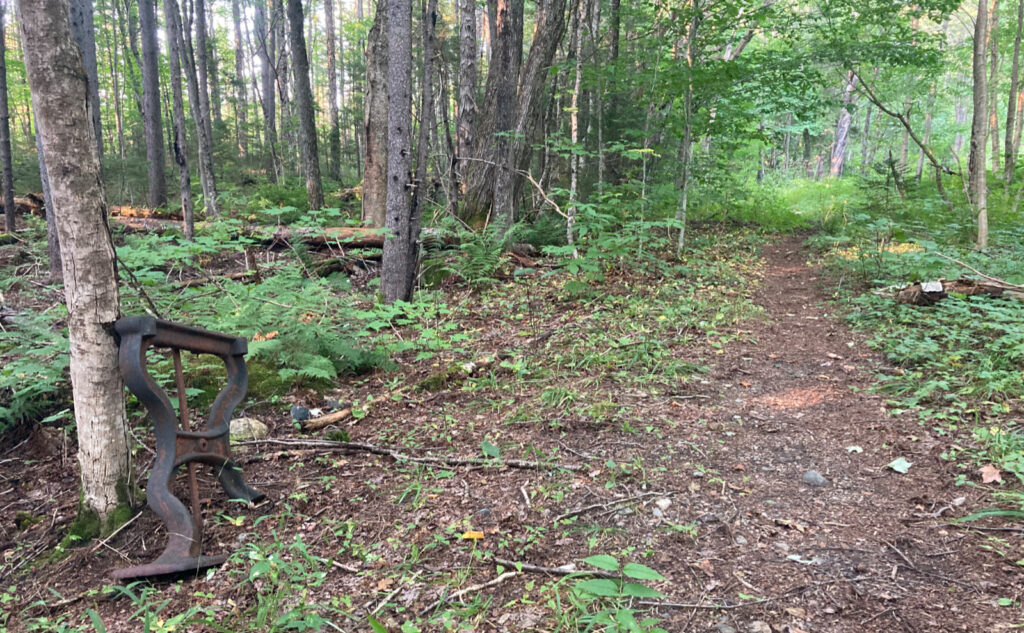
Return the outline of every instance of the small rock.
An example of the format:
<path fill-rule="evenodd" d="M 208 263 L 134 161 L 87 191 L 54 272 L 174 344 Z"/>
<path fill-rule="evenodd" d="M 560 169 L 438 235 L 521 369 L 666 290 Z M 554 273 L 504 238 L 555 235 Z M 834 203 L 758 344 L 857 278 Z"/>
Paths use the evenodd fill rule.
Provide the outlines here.
<path fill-rule="evenodd" d="M 704 473 L 702 471 L 696 470 L 695 470 L 692 475 L 693 477 L 698 478 L 702 478 L 704 477 Z"/>
<path fill-rule="evenodd" d="M 719 633 L 736 633 L 736 629 L 733 627 L 723 623 L 717 625 L 717 630 L 718 628 Z"/>
<path fill-rule="evenodd" d="M 815 470 L 811 470 L 806 472 L 803 476 L 803 480 L 806 484 L 817 487 L 824 487 L 830 484 L 829 480 Z"/>
<path fill-rule="evenodd" d="M 781 541 L 779 542 L 773 543 L 773 547 L 783 552 L 789 552 L 789 547 L 787 543 Z"/>
<path fill-rule="evenodd" d="M 292 420 L 302 422 L 311 419 L 312 415 L 309 409 L 303 406 L 292 404 L 290 410 Z"/>
<path fill-rule="evenodd" d="M 667 498 L 660 498 L 655 501 L 657 508 L 664 512 L 671 506 L 671 500 Z"/>
<path fill-rule="evenodd" d="M 480 526 L 493 525 L 496 521 L 496 517 L 490 508 L 483 508 L 474 513 L 473 518 L 473 524 L 476 526 Z"/>
<path fill-rule="evenodd" d="M 269 432 L 267 425 L 260 421 L 253 418 L 235 418 L 230 421 L 229 433 L 231 441 L 252 440 L 257 440 L 266 438 Z"/>
<path fill-rule="evenodd" d="M 330 410 L 339 410 L 344 408 L 344 406 L 339 400 L 333 399 L 328 399 L 325 403 L 325 407 Z"/>
<path fill-rule="evenodd" d="M 749 630 L 750 633 L 772 633 L 772 628 L 765 622 L 760 620 L 751 622 Z"/>
<path fill-rule="evenodd" d="M 663 512 L 660 508 L 656 507 L 655 507 L 652 512 L 654 517 L 657 519 L 661 519 L 665 516 Z"/>
<path fill-rule="evenodd" d="M 736 544 L 743 545 L 747 544 L 748 542 L 746 538 L 741 535 L 737 535 L 734 540 Z"/>

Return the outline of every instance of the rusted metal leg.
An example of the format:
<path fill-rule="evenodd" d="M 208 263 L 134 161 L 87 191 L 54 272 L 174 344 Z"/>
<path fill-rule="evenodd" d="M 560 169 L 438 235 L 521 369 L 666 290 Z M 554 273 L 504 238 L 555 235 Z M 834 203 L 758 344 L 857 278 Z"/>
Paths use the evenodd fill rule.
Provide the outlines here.
<path fill-rule="evenodd" d="M 227 555 L 201 556 L 201 546 L 203 527 L 195 465 L 203 462 L 215 468 L 220 482 L 231 498 L 251 502 L 263 498 L 262 494 L 246 485 L 230 456 L 229 429 L 231 413 L 246 395 L 247 375 L 244 360 L 246 342 L 244 338 L 237 338 L 147 317 L 125 317 L 114 324 L 120 338 L 120 364 L 127 386 L 146 408 L 154 422 L 157 454 L 147 487 L 147 501 L 152 510 L 160 516 L 168 529 L 168 544 L 158 559 L 150 564 L 112 571 L 113 578 L 126 579 L 195 571 L 225 562 Z M 179 352 L 183 350 L 215 355 L 224 360 L 227 370 L 227 384 L 214 401 L 205 429 L 191 430 Z M 146 351 L 152 347 L 166 347 L 172 350 L 181 427 L 168 397 L 147 372 L 145 366 Z M 170 492 L 175 468 L 187 464 L 192 512 Z"/>

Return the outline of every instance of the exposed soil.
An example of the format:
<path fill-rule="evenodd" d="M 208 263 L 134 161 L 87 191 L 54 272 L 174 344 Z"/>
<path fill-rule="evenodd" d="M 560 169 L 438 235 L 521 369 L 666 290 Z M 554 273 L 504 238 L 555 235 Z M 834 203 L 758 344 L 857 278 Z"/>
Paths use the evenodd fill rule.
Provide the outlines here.
<path fill-rule="evenodd" d="M 1024 624 L 1020 607 L 998 606 L 1001 597 L 1020 605 L 1024 584 L 1017 561 L 1024 557 L 1022 532 L 969 530 L 949 522 L 987 504 L 983 489 L 953 485 L 959 470 L 940 456 L 954 440 L 935 435 L 913 418 L 888 414 L 884 399 L 868 390 L 882 361 L 831 312 L 822 273 L 809 265 L 799 238 L 785 238 L 764 247 L 763 279 L 754 298 L 765 314 L 742 323 L 739 337 L 718 354 L 706 347 L 679 351 L 710 366 L 712 372 L 669 393 L 617 387 L 597 372 L 593 377 L 605 397 L 627 408 L 632 432 L 569 420 L 499 424 L 510 410 L 536 393 L 505 394 L 506 405 L 482 410 L 469 390 L 450 389 L 376 407 L 366 419 L 344 426 L 354 440 L 397 446 L 411 437 L 438 455 L 480 456 L 481 439 L 510 440 L 535 450 L 507 456 L 586 466 L 580 471 L 398 465 L 388 457 L 266 445 L 239 449 L 248 480 L 273 500 L 255 508 L 230 506 L 209 475 L 202 476 L 202 494 L 208 505 L 206 552 L 224 551 L 248 542 L 303 539 L 315 554 L 335 560 L 323 585 L 308 588 L 310 600 L 326 605 L 343 595 L 355 620 L 335 619 L 343 630 L 365 629 L 364 613 L 381 605 L 378 616 L 390 630 L 451 592 L 494 579 L 499 574 L 484 554 L 552 568 L 601 552 L 644 563 L 669 578 L 654 584 L 669 605 L 649 608 L 667 630 L 754 633 L 816 631 L 1000 631 Z M 18 609 L 43 600 L 21 617 L 97 610 L 110 631 L 140 630 L 129 618 L 138 608 L 126 599 L 83 594 L 104 585 L 107 570 L 153 559 L 162 547 L 160 523 L 147 511 L 106 543 L 82 548 L 60 562 L 26 564 L 32 571 L 0 580 L 0 586 L 17 585 Z M 0 553 L 12 561 L 53 546 L 75 510 L 73 456 L 58 436 L 41 431 L 0 458 Z M 463 625 L 483 631 L 551 630 L 554 625 L 547 603 L 558 577 L 529 571 L 465 596 L 466 603 L 491 596 L 491 608 L 465 612 Z M 233 562 L 215 573 L 175 584 L 157 583 L 157 600 L 170 600 L 166 616 L 198 604 L 243 610 L 255 599 L 252 585 L 240 582 L 241 565 Z M 570 345 L 586 307 L 566 305 L 569 318 L 523 324 L 537 335 L 517 347 Z M 479 341 L 481 353 L 510 345 L 510 332 L 485 330 Z M 382 377 L 351 385 L 347 394 L 378 395 L 387 389 Z M 11 518 L 17 509 L 44 519 L 15 535 Z M 898 456 L 913 464 L 905 475 L 886 468 Z M 295 437 L 289 423 L 279 418 L 273 435 Z M 826 487 L 804 483 L 810 469 L 828 479 Z M 479 543 L 458 538 L 469 528 L 485 533 Z M 570 525 L 554 526 L 557 516 L 580 513 Z M 615 468 L 622 475 L 610 489 L 603 485 Z M 441 630 L 441 624 L 423 621 L 423 630 Z"/>

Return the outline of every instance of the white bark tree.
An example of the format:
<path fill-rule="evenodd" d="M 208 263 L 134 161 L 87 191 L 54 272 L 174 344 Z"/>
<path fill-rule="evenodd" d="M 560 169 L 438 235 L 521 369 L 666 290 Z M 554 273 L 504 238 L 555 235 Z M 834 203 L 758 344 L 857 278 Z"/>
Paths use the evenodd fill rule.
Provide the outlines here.
<path fill-rule="evenodd" d="M 80 51 L 71 34 L 68 0 L 20 0 L 19 19 L 25 54 L 25 64 L 51 191 L 62 256 L 70 347 L 70 370 L 77 427 L 82 490 L 80 517 L 91 520 L 79 524 L 95 533 L 126 499 L 131 474 L 123 384 L 118 367 L 118 352 L 112 326 L 120 314 L 113 245 L 106 222 L 105 200 L 100 175 L 99 154 L 88 106 L 88 88 Z"/>

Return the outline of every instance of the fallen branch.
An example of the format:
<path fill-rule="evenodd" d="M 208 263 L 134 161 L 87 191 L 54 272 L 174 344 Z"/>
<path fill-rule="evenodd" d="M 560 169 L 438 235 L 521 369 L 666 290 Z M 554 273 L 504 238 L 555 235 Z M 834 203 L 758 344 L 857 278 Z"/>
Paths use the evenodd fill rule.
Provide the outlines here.
<path fill-rule="evenodd" d="M 583 470 L 583 466 L 550 463 L 516 459 L 499 459 L 417 456 L 409 455 L 398 450 L 366 443 L 311 439 L 263 439 L 237 442 L 241 445 L 251 445 L 264 444 L 317 449 L 328 451 L 364 452 L 389 457 L 397 461 L 455 466 L 476 466 L 490 468 L 499 468 L 506 467 L 537 470 L 561 470 L 578 471 Z"/>
<path fill-rule="evenodd" d="M 672 493 L 650 492 L 646 492 L 640 494 L 604 503 L 593 504 L 570 512 L 565 513 L 554 519 L 554 523 L 576 516 L 595 509 L 607 509 L 646 497 L 658 495 L 665 496 Z"/>
<path fill-rule="evenodd" d="M 577 570 L 574 565 L 570 564 L 558 567 L 548 567 L 540 566 L 528 563 L 517 562 L 496 557 L 492 559 L 494 563 L 524 572 L 538 573 L 559 576 L 593 577 L 611 579 L 621 579 L 620 575 L 601 570 Z"/>
<path fill-rule="evenodd" d="M 896 293 L 896 301 L 899 303 L 924 306 L 932 305 L 954 293 L 969 296 L 982 295 L 1024 300 L 1024 288 L 1000 281 L 982 282 L 969 279 L 943 280 L 918 283 L 898 289 Z"/>
<path fill-rule="evenodd" d="M 353 415 L 353 407 L 344 409 L 321 416 L 307 420 L 303 425 L 304 431 L 314 431 L 322 429 L 329 425 L 344 421 Z M 402 393 L 409 387 L 403 387 L 393 392 L 377 396 L 364 405 L 364 409 L 370 407 Z"/>
<path fill-rule="evenodd" d="M 1024 291 L 1024 285 L 1012 284 L 1002 279 L 990 276 L 967 264 L 966 263 L 943 254 L 937 252 L 933 254 L 965 268 L 992 282 L 1003 286 L 1008 289 Z"/>
<path fill-rule="evenodd" d="M 460 599 L 469 594 L 491 587 L 498 585 L 518 575 L 519 572 L 508 571 L 489 581 L 468 587 L 441 598 L 419 612 L 421 618 L 440 606 L 449 602 Z"/>

